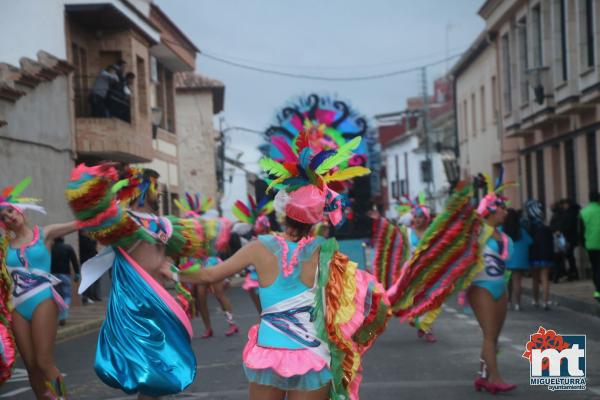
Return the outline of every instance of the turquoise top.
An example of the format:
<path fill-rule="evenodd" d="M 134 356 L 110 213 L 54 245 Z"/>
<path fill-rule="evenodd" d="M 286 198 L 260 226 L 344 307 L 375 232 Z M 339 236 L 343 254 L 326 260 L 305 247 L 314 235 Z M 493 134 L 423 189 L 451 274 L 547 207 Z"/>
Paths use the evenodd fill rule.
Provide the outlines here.
<path fill-rule="evenodd" d="M 522 227 L 520 229 L 520 235 L 519 239 L 513 242 L 512 252 L 510 256 L 506 261 L 506 267 L 509 269 L 528 269 L 529 265 L 529 248 L 533 241 L 527 230 Z"/>
<path fill-rule="evenodd" d="M 51 269 L 51 255 L 44 243 L 44 234 L 43 229 L 36 226 L 34 226 L 33 231 L 34 238 L 31 242 L 20 248 L 16 248 L 9 246 L 6 259 L 7 266 L 33 268 L 42 270 L 49 273 Z"/>
<path fill-rule="evenodd" d="M 420 240 L 420 238 L 418 237 L 415 229 L 409 229 L 410 235 L 409 242 L 410 240 L 410 245 L 411 253 L 413 253 L 415 251 L 419 244 Z"/>
<path fill-rule="evenodd" d="M 273 283 L 266 287 L 259 287 L 258 292 L 262 308 L 264 310 L 282 301 L 298 295 L 311 289 L 302 282 L 300 277 L 302 268 L 301 263 L 310 259 L 314 252 L 323 241 L 321 237 L 316 238 L 301 249 L 297 259 L 297 265 L 295 265 L 291 274 L 285 277 L 282 270 L 283 266 L 282 263 L 283 249 L 281 245 L 273 235 L 260 235 L 258 238 L 263 245 L 268 249 L 277 257 L 279 273 L 277 277 Z M 290 349 L 300 349 L 305 348 L 281 332 L 274 329 L 261 320 L 258 335 L 258 344 L 262 346 L 267 347 Z M 286 241 L 288 247 L 287 262 L 290 262 L 297 247 L 298 243 L 290 241 Z"/>

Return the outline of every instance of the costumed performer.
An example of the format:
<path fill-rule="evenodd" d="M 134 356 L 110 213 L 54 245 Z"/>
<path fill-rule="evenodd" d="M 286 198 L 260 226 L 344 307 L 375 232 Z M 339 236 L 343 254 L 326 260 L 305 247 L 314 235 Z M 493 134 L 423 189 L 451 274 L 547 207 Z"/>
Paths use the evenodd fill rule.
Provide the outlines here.
<path fill-rule="evenodd" d="M 190 321 L 181 307 L 156 279 L 161 264 L 170 264 L 169 258 L 197 255 L 201 248 L 198 222 L 194 220 L 157 216 L 159 201 L 157 182 L 158 174 L 150 169 L 127 168 L 120 175 L 112 162 L 90 167 L 81 164 L 73 170 L 67 190 L 67 198 L 78 220 L 78 226 L 107 248 L 82 265 L 82 282 L 79 289 L 80 294 L 111 267 L 112 281 L 105 320 L 99 332 L 94 369 L 100 379 L 109 386 L 120 389 L 129 394 L 138 393 L 139 399 L 147 399 L 180 392 L 193 382 L 196 372 L 196 358 L 191 347 L 192 329 Z"/>
<path fill-rule="evenodd" d="M 204 198 L 198 194 L 193 197 L 187 193 L 185 201 L 176 203 L 187 218 L 196 218 L 203 228 L 204 236 L 204 244 L 202 253 L 196 257 L 189 257 L 182 259 L 178 268 L 190 272 L 203 268 L 211 268 L 221 261 L 220 255 L 227 250 L 231 234 L 232 223 L 225 218 L 219 217 L 218 213 L 214 208 L 215 202 L 211 197 Z M 237 333 L 239 329 L 233 317 L 233 308 L 231 302 L 225 293 L 225 279 L 211 284 L 194 284 L 197 301 L 197 309 L 201 316 L 205 329 L 200 338 L 205 339 L 214 336 L 208 305 L 208 291 L 212 292 L 218 301 L 225 315 L 229 327 L 224 334 L 228 337 Z"/>
<path fill-rule="evenodd" d="M 233 226 L 233 232 L 240 236 L 241 244 L 243 246 L 255 239 L 260 235 L 269 234 L 271 226 L 268 216 L 273 210 L 273 203 L 268 197 L 264 197 L 258 204 L 252 196 L 248 194 L 248 205 L 238 199 L 232 208 L 232 212 L 240 221 Z M 242 288 L 247 291 L 259 314 L 261 313 L 261 306 L 257 291 L 259 284 L 256 268 L 250 264 L 246 269 L 246 275 Z"/>
<path fill-rule="evenodd" d="M 31 182 L 31 178 L 26 178 L 17 185 L 3 190 L 0 196 L 0 219 L 11 235 L 5 261 L 12 280 L 12 299 L 14 307 L 12 324 L 17 346 L 27 370 L 30 383 L 37 398 L 66 399 L 66 390 L 64 380 L 54 361 L 53 353 L 58 321 L 58 313 L 68 308 L 54 287 L 62 281 L 50 274 L 51 262 L 50 248 L 55 238 L 69 234 L 78 230 L 75 221 L 41 227 L 37 225 L 29 227 L 25 213 L 26 209 L 46 214 L 44 208 L 38 205 L 36 199 L 20 197 L 22 193 Z"/>
<path fill-rule="evenodd" d="M 500 177 L 494 186 L 490 178 L 486 176 L 488 192 L 478 206 L 477 211 L 487 226 L 491 227 L 491 233 L 485 233 L 484 266 L 474 278 L 471 286 L 467 292 L 467 298 L 483 333 L 483 340 L 481 351 L 480 370 L 474 384 L 477 391 L 483 389 L 491 393 L 506 392 L 515 389 L 516 385 L 506 383 L 501 377 L 497 363 L 497 350 L 498 340 L 507 312 L 508 294 L 504 274 L 506 267 L 506 261 L 510 256 L 513 244 L 511 239 L 499 229 L 507 216 L 506 203 L 507 199 L 500 194 L 506 185 L 502 185 L 502 177 Z"/>
<path fill-rule="evenodd" d="M 361 378 L 361 354 L 369 347 L 384 328 L 390 315 L 383 289 L 369 273 L 359 270 L 356 264 L 337 251 L 337 245 L 334 239 L 327 240 L 309 235 L 313 225 L 320 222 L 325 210 L 334 224 L 339 224 L 343 219 L 342 198 L 328 187 L 328 183 L 366 174 L 369 170 L 363 167 L 335 168 L 349 159 L 361 140 L 357 137 L 336 150 L 326 150 L 314 155 L 310 147 L 297 146 L 297 152 L 289 148 L 290 157 L 282 163 L 266 158 L 260 161 L 262 168 L 275 178 L 269 185 L 281 188 L 275 199 L 275 209 L 285 215 L 285 228 L 282 234 L 263 235 L 240 250 L 220 265 L 189 274 L 172 275 L 172 279 L 193 282 L 214 282 L 236 273 L 251 264 L 256 267 L 260 285 L 258 291 L 262 307 L 261 322 L 250 329 L 248 342 L 243 352 L 244 370 L 249 381 L 249 395 L 251 400 L 280 399 L 287 395 L 287 399 L 358 399 L 358 389 Z M 164 275 L 171 276 L 167 268 Z"/>

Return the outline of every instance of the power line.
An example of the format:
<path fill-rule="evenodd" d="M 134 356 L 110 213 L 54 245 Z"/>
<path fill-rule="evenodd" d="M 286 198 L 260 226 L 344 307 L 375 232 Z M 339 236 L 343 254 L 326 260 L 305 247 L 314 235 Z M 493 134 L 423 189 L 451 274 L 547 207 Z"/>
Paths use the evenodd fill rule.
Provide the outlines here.
<path fill-rule="evenodd" d="M 462 53 L 457 53 L 445 58 L 422 65 L 378 74 L 347 77 L 331 77 L 289 72 L 258 67 L 229 60 L 209 54 L 205 52 L 201 52 L 200 55 L 212 60 L 228 65 L 247 70 L 268 74 L 292 78 L 323 81 L 362 81 L 380 79 L 417 71 L 425 67 L 435 66 L 456 58 L 462 55 Z"/>

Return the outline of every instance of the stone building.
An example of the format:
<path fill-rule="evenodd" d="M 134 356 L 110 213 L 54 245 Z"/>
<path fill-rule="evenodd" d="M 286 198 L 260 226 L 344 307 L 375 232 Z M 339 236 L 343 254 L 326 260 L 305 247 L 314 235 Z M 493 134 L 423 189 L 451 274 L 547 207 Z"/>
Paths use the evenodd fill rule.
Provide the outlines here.
<path fill-rule="evenodd" d="M 178 134 L 180 173 L 180 196 L 186 192 L 195 193 L 218 198 L 217 177 L 217 155 L 218 143 L 220 139 L 219 132 L 215 130 L 212 118 L 223 110 L 225 89 L 224 84 L 217 80 L 195 73 L 189 73 L 180 73 L 175 75 L 176 99 L 176 121 L 178 128 Z"/>

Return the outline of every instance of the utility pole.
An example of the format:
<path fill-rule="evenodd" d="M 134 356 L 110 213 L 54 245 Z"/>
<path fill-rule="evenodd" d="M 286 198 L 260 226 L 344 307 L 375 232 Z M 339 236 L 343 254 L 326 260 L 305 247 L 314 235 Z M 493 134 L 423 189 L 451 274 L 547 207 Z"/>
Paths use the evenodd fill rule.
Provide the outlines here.
<path fill-rule="evenodd" d="M 423 106 L 422 111 L 424 135 L 427 170 L 429 177 L 427 184 L 426 197 L 431 201 L 433 193 L 435 189 L 433 185 L 433 167 L 431 157 L 431 151 L 429 119 L 429 99 L 427 87 L 427 71 L 426 67 L 421 67 L 421 85 L 423 100 Z"/>

